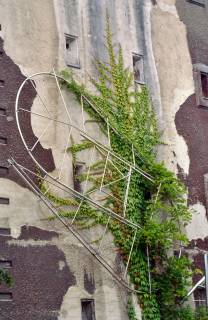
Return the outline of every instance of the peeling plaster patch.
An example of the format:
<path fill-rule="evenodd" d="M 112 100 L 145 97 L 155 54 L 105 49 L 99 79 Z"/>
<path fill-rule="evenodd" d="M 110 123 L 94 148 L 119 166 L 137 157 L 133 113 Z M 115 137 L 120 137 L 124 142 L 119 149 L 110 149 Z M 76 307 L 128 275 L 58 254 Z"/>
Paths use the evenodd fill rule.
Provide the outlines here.
<path fill-rule="evenodd" d="M 204 205 L 199 202 L 189 207 L 193 210 L 192 219 L 192 221 L 186 227 L 187 237 L 188 235 L 189 240 L 201 238 L 199 239 L 203 239 L 207 237 L 208 231 L 208 223 L 206 215 L 206 210 L 204 206 Z"/>
<path fill-rule="evenodd" d="M 177 162 L 182 169 L 183 169 L 184 173 L 188 175 L 189 171 L 190 160 L 189 158 L 188 151 L 188 147 L 186 143 L 184 138 L 176 133 L 175 138 L 175 144 L 174 149 L 176 154 L 177 160 Z M 182 151 L 183 149 L 183 153 Z"/>
<path fill-rule="evenodd" d="M 162 140 L 167 145 L 160 147 L 159 161 L 164 160 L 168 168 L 177 174 L 177 164 L 181 167 L 186 174 L 188 174 L 190 165 L 189 161 L 188 148 L 185 139 L 180 137 L 177 131 L 176 126 L 174 121 L 176 112 L 179 110 L 181 105 L 194 90 L 191 58 L 189 52 L 185 25 L 180 21 L 179 17 L 171 12 L 164 11 L 166 8 L 175 7 L 175 1 L 159 1 L 161 5 L 165 3 L 168 7 L 155 6 L 151 11 L 152 31 L 152 40 L 155 59 L 160 83 L 160 88 L 162 104 L 162 110 L 164 125 Z M 176 156 L 173 160 L 172 154 L 173 150 Z"/>
<path fill-rule="evenodd" d="M 165 0 L 157 0 L 157 4 L 160 9 L 165 12 L 167 12 L 177 17 L 178 19 L 178 15 L 175 5 L 175 0 L 168 1 L 171 3 L 169 4 L 167 4 L 167 0 L 163 1 Z"/>
<path fill-rule="evenodd" d="M 63 299 L 60 311 L 60 316 L 59 314 L 58 320 L 65 320 L 80 319 L 81 313 L 81 305 L 80 300 L 83 298 L 91 298 L 93 297 L 81 288 L 77 286 L 71 286 L 67 291 Z"/>
<path fill-rule="evenodd" d="M 23 247 L 36 246 L 34 247 L 40 246 L 38 247 L 47 246 L 54 246 L 54 244 L 50 242 L 52 241 L 35 240 L 31 239 L 32 240 L 10 240 L 6 242 L 8 243 L 6 244 L 16 246 Z"/>

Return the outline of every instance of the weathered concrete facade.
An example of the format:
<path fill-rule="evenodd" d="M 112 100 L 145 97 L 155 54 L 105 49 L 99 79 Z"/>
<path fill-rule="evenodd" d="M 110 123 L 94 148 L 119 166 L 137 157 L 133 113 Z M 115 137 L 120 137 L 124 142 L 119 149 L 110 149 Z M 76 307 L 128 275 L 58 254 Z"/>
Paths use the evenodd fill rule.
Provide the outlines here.
<path fill-rule="evenodd" d="M 149 88 L 151 96 L 165 144 L 159 148 L 158 157 L 166 162 L 167 166 L 182 178 L 187 183 L 189 204 L 195 209 L 192 223 L 187 228 L 187 233 L 191 242 L 190 247 L 197 265 L 202 266 L 202 258 L 193 249 L 193 245 L 201 249 L 208 249 L 207 239 L 208 233 L 206 188 L 207 160 L 206 136 L 208 131 L 206 126 L 207 110 L 196 105 L 193 69 L 193 64 L 201 63 L 208 66 L 207 56 L 208 4 L 204 7 L 182 0 L 28 0 L 0 0 L 0 80 L 4 81 L 0 91 L 0 136 L 6 142 L 0 144 L 0 167 L 8 167 L 7 160 L 11 156 L 33 171 L 35 166 L 23 146 L 15 122 L 14 107 L 17 90 L 26 76 L 39 72 L 70 68 L 80 82 L 90 87 L 88 74 L 96 75 L 93 63 L 94 56 L 106 60 L 104 40 L 106 8 L 110 16 L 115 42 L 120 42 L 123 49 L 126 66 L 132 68 L 132 52 L 143 56 L 145 81 Z M 81 319 L 81 299 L 93 298 L 95 302 L 95 314 L 97 320 L 124 320 L 128 319 L 126 308 L 127 298 L 125 293 L 64 228 L 57 222 L 47 221 L 48 213 L 34 195 L 15 174 L 11 169 L 0 171 L 0 198 L 8 199 L 9 203 L 0 205 L 0 228 L 10 229 L 11 235 L 0 235 L 0 258 L 12 261 L 11 273 L 14 279 L 14 286 L 11 290 L 3 287 L 0 291 L 13 293 L 12 301 L 0 301 L 0 315 L 4 314 L 2 319 L 58 320 Z M 44 168 L 49 171 L 57 170 L 59 163 L 56 147 L 62 140 L 62 135 L 57 135 L 57 128 L 53 127 L 49 136 L 43 138 L 37 148 L 37 157 Z M 66 67 L 66 34 L 76 36 L 78 47 L 78 66 Z M 25 91 L 21 102 L 25 108 L 38 111 L 39 103 L 36 91 L 30 84 Z M 42 120 L 24 118 L 24 124 L 32 143 L 45 124 Z M 45 87 L 41 82 L 36 84 L 38 90 L 48 96 L 48 100 L 58 108 L 59 102 L 57 93 L 53 91 L 49 83 Z M 73 113 L 79 124 L 79 115 L 74 97 L 69 95 Z M 68 174 L 69 168 L 64 167 L 65 179 L 70 183 L 72 176 Z M 92 230 L 91 235 L 92 239 L 97 234 L 97 230 Z M 138 309 L 138 319 L 140 319 L 140 310 Z"/>

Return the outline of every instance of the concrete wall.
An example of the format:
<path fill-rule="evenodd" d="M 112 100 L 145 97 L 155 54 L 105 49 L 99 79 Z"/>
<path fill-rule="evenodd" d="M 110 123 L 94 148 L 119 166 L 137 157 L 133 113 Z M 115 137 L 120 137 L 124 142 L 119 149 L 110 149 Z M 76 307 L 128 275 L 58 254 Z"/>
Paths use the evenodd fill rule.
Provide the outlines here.
<path fill-rule="evenodd" d="M 49 213 L 10 167 L 8 173 L 0 178 L 0 197 L 9 198 L 9 204 L 0 204 L 0 228 L 7 228 L 12 233 L 7 236 L 0 236 L 0 258 L 13 261 L 11 271 L 14 281 L 14 285 L 11 289 L 2 287 L 3 292 L 13 292 L 13 301 L 0 301 L 0 313 L 7 319 L 45 319 L 56 320 L 81 319 L 81 306 L 80 299 L 85 298 L 93 298 L 95 302 L 95 309 L 96 319 L 127 320 L 127 294 L 91 256 L 57 221 L 48 221 Z M 0 5 L 1 43 L 0 79 L 5 81 L 5 86 L 0 90 L 1 97 L 0 108 L 6 108 L 6 116 L 0 116 L 0 135 L 8 138 L 7 145 L 0 145 L 0 165 L 8 166 L 7 159 L 13 157 L 20 163 L 32 170 L 36 170 L 36 166 L 32 161 L 22 143 L 16 126 L 14 107 L 17 90 L 26 76 L 39 72 L 45 71 L 49 72 L 54 68 L 58 70 L 66 68 L 65 57 L 65 33 L 78 36 L 81 68 L 73 70 L 78 80 L 90 86 L 89 82 L 88 73 L 94 74 L 93 56 L 105 57 L 103 39 L 105 19 L 105 9 L 108 7 L 110 13 L 113 17 L 112 21 L 115 34 L 115 40 L 124 44 L 124 53 L 127 64 L 132 67 L 131 53 L 136 52 L 141 53 L 143 48 L 138 46 L 142 40 L 136 30 L 138 26 L 137 16 L 135 13 L 136 1 L 101 2 L 97 1 L 54 1 L 48 0 L 40 1 L 14 0 L 7 2 L 1 0 Z M 53 82 L 48 79 L 38 78 L 35 81 L 35 89 L 30 82 L 25 88 L 19 103 L 26 109 L 38 113 L 41 109 L 41 104 L 38 93 L 44 96 L 52 111 L 56 113 L 60 109 L 62 102 Z M 39 142 L 35 154 L 38 161 L 46 170 L 54 173 L 58 171 L 60 166 L 60 150 L 64 149 L 63 139 L 67 132 L 53 125 L 50 130 Z M 20 115 L 23 133 L 28 136 L 28 145 L 32 145 L 45 127 L 44 119 Z M 72 167 L 70 156 L 63 168 L 63 181 L 72 185 Z M 79 125 L 80 112 L 73 96 L 69 94 L 68 98 L 71 112 Z M 103 230 L 95 228 L 88 233 L 88 237 L 92 240 L 96 239 Z M 112 250 L 109 252 L 111 260 L 117 261 L 117 255 Z M 103 139 L 96 125 L 90 129 Z M 108 234 L 107 239 L 111 244 L 114 240 Z M 140 317 L 140 310 L 138 309 L 138 320 Z M 137 4 L 137 11 L 141 10 Z"/>
<path fill-rule="evenodd" d="M 164 160 L 167 166 L 185 182 L 188 188 L 188 204 L 195 209 L 192 222 L 186 229 L 188 237 L 191 241 L 189 249 L 197 266 L 203 267 L 203 256 L 194 251 L 194 247 L 207 250 L 207 198 L 205 190 L 207 170 L 207 111 L 197 106 L 196 101 L 192 66 L 196 63 L 208 64 L 207 57 L 208 6 L 203 8 L 183 0 L 45 0 L 12 0 L 8 1 L 0 0 L 0 80 L 6 81 L 0 91 L 0 108 L 6 108 L 6 115 L 0 117 L 0 136 L 8 138 L 8 145 L 0 145 L 0 166 L 8 166 L 7 159 L 12 156 L 31 170 L 35 170 L 35 166 L 23 145 L 19 136 L 15 120 L 14 105 L 18 88 L 27 75 L 45 71 L 60 70 L 67 68 L 73 72 L 76 79 L 90 88 L 89 75 L 97 76 L 93 63 L 94 57 L 106 60 L 104 41 L 106 9 L 110 16 L 115 43 L 121 43 L 126 66 L 132 69 L 132 52 L 142 54 L 144 58 L 144 73 L 165 145 L 159 147 L 158 160 Z M 13 264 L 12 271 L 15 283 L 12 289 L 13 302 L 0 302 L 0 312 L 4 312 L 5 318 L 28 319 L 81 319 L 80 298 L 93 298 L 95 302 L 96 319 L 127 319 L 126 305 L 127 295 L 58 222 L 47 220 L 49 213 L 19 178 L 10 167 L 8 172 L 0 177 L 0 197 L 9 198 L 9 205 L 0 204 L 0 227 L 11 229 L 11 236 L 0 236 L 0 258 L 11 259 Z M 24 108 L 40 113 L 42 106 L 37 92 L 41 93 L 54 114 L 63 119 L 63 104 L 52 79 L 35 77 L 36 91 L 31 83 L 25 88 L 20 101 Z M 60 169 L 60 154 L 64 150 L 67 130 L 54 124 L 37 146 L 35 157 L 46 170 L 56 174 Z M 46 120 L 26 116 L 21 118 L 24 133 L 28 136 L 28 144 L 33 144 L 46 125 Z M 66 61 L 65 34 L 77 36 L 80 68 L 67 67 Z M 74 122 L 80 126 L 81 111 L 72 94 L 67 94 L 65 98 Z M 66 184 L 73 185 L 71 156 L 68 156 L 63 166 L 62 179 Z M 98 139 L 105 141 L 96 124 L 87 127 Z M 102 230 L 95 228 L 87 235 L 93 240 Z M 84 152 L 80 159 L 88 164 L 89 158 Z M 138 307 L 138 320 L 142 316 Z M 111 259 L 116 259 L 115 255 L 111 253 Z M 108 240 L 112 242 L 112 238 L 108 234 Z"/>

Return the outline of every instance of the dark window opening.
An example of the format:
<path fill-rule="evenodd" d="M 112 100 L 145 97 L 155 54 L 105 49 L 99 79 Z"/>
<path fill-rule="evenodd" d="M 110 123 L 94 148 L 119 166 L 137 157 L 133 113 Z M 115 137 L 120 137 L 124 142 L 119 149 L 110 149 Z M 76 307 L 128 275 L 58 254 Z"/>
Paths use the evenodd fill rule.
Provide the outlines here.
<path fill-rule="evenodd" d="M 4 87 L 5 83 L 5 81 L 4 80 L 0 80 L 0 87 Z"/>
<path fill-rule="evenodd" d="M 0 228 L 0 235 L 5 236 L 10 236 L 11 232 L 10 228 Z"/>
<path fill-rule="evenodd" d="M 0 144 L 5 145 L 7 145 L 7 138 L 3 137 L 0 136 Z"/>
<path fill-rule="evenodd" d="M 9 168 L 4 166 L 0 166 L 0 176 L 4 176 L 8 174 L 9 172 Z"/>
<path fill-rule="evenodd" d="M 6 116 L 6 109 L 5 108 L 1 108 L 0 106 L 0 115 L 5 116 Z"/>
<path fill-rule="evenodd" d="M 195 304 L 197 308 L 201 306 L 206 306 L 206 292 L 205 288 L 201 287 L 203 288 L 199 288 L 195 291 L 194 296 L 194 298 Z"/>
<path fill-rule="evenodd" d="M 0 197 L 0 204 L 9 205 L 9 198 Z"/>
<path fill-rule="evenodd" d="M 82 188 L 81 181 L 79 181 L 79 177 L 84 171 L 85 167 L 85 163 L 84 162 L 82 163 L 83 162 L 78 162 L 73 165 L 73 173 L 74 189 L 75 191 L 82 192 Z"/>
<path fill-rule="evenodd" d="M 82 316 L 82 320 L 95 320 L 95 313 L 94 300 L 92 299 L 83 299 L 81 300 Z"/>
<path fill-rule="evenodd" d="M 12 301 L 13 299 L 12 293 L 10 292 L 0 292 L 0 301 Z"/>
<path fill-rule="evenodd" d="M 0 23 L 0 31 L 2 31 L 2 27 Z"/>
<path fill-rule="evenodd" d="M 204 73 L 201 73 L 201 81 L 202 93 L 204 98 L 208 98 L 208 74 Z"/>
<path fill-rule="evenodd" d="M 12 266 L 12 261 L 10 260 L 0 260 L 0 268 L 5 268 L 3 269 L 7 268 L 11 268 Z"/>
<path fill-rule="evenodd" d="M 80 68 L 79 52 L 78 45 L 78 38 L 77 36 L 69 35 L 65 35 L 65 40 L 66 58 L 66 64 L 69 66 L 77 68 Z"/>
<path fill-rule="evenodd" d="M 143 60 L 143 56 L 138 54 L 133 54 L 133 66 L 134 78 L 135 82 L 140 84 L 144 84 L 144 69 Z"/>
<path fill-rule="evenodd" d="M 205 0 L 187 0 L 187 2 L 197 5 L 203 7 L 205 7 Z"/>

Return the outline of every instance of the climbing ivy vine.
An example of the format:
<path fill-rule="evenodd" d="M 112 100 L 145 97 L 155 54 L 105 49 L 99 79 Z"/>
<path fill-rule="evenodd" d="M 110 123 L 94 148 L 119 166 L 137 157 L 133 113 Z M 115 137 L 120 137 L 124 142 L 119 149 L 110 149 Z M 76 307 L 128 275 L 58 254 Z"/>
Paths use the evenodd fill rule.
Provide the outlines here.
<path fill-rule="evenodd" d="M 108 119 L 109 124 L 116 130 L 110 129 L 111 149 L 127 160 L 132 161 L 132 143 L 135 153 L 135 164 L 155 178 L 153 183 L 137 172 L 133 172 L 129 191 L 128 206 L 126 214 L 127 218 L 136 223 L 141 225 L 142 229 L 138 232 L 129 267 L 129 276 L 134 287 L 139 290 L 138 299 L 142 309 L 143 320 L 157 320 L 194 319 L 194 312 L 188 307 L 183 307 L 181 302 L 186 294 L 194 270 L 192 265 L 186 256 L 173 255 L 172 253 L 177 244 L 182 242 L 185 246 L 188 240 L 181 230 L 191 219 L 191 214 L 187 207 L 185 197 L 186 190 L 183 185 L 172 172 L 167 169 L 163 163 L 158 163 L 156 159 L 156 147 L 161 143 L 155 115 L 151 106 L 147 88 L 143 86 L 139 89 L 135 87 L 132 71 L 125 69 L 121 45 L 115 50 L 108 17 L 107 19 L 106 30 L 106 43 L 108 55 L 108 62 L 95 61 L 98 78 L 90 78 L 98 94 L 90 92 L 83 86 L 77 83 L 68 71 L 63 71 L 62 76 L 68 81 L 63 83 L 76 97 L 79 102 L 83 95 L 96 106 L 98 113 L 93 110 L 86 101 L 83 102 L 85 111 L 89 113 L 93 119 L 97 120 L 102 131 L 107 134 L 107 128 L 103 118 Z M 130 232 L 120 225 L 110 222 L 109 227 L 114 236 L 115 245 L 119 247 L 124 263 L 131 246 Z M 106 223 L 106 220 L 87 204 L 83 203 L 79 217 L 79 227 L 88 228 L 99 223 Z M 111 207 L 116 213 L 121 214 L 122 210 L 117 200 L 123 198 L 126 189 L 122 180 L 116 187 L 112 186 L 110 191 L 115 197 L 106 199 L 106 207 Z M 101 180 L 99 172 L 103 170 L 105 161 L 101 159 L 93 164 L 92 169 L 91 183 L 95 186 L 99 185 Z M 75 163 L 77 153 L 85 149 L 89 149 L 93 146 L 87 141 L 77 144 L 73 143 L 67 152 L 71 152 Z M 113 166 L 109 166 L 105 178 L 106 183 L 117 176 Z M 128 305 L 129 320 L 136 320 L 136 316 L 130 299 Z M 63 200 L 48 193 L 49 197 L 57 203 Z M 82 173 L 76 178 L 80 181 L 86 180 L 86 174 Z M 73 212 L 61 212 L 66 217 L 73 217 Z M 147 258 L 147 249 L 149 256 L 150 275 Z M 91 218 L 90 222 L 86 222 L 86 215 Z M 76 200 L 69 199 L 70 203 Z M 151 274 L 151 287 L 149 279 Z M 157 191 L 160 184 L 160 192 Z M 121 165 L 120 170 L 124 170 Z"/>

